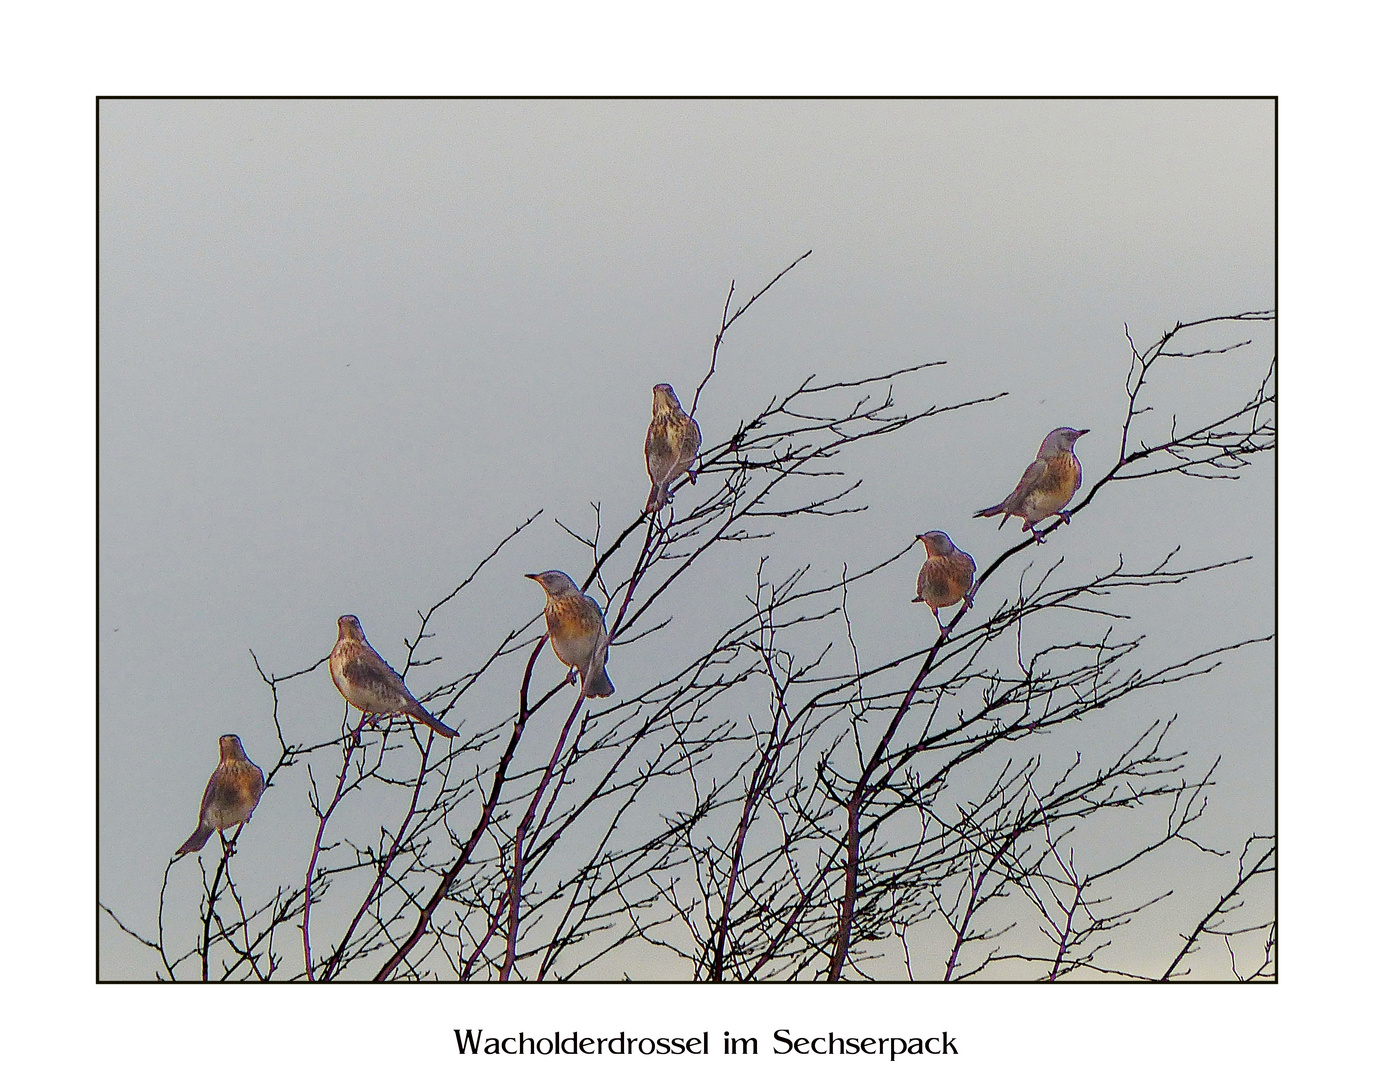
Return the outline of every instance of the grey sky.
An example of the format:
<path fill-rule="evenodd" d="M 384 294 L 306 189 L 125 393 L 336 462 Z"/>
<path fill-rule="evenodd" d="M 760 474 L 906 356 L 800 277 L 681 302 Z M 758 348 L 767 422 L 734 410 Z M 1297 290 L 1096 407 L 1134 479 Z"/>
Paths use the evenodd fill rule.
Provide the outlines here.
<path fill-rule="evenodd" d="M 806 249 L 815 252 L 736 326 L 698 413 L 708 443 L 738 417 L 813 371 L 836 378 L 935 359 L 948 363 L 915 386 L 941 402 L 1006 390 L 1001 402 L 913 429 L 890 457 L 861 460 L 868 516 L 813 530 L 775 559 L 833 566 L 878 557 L 925 528 L 943 528 L 983 563 L 1007 542 L 970 511 L 1002 498 L 1052 426 L 1091 427 L 1078 449 L 1090 478 L 1110 461 L 1127 358 L 1122 323 L 1143 343 L 1180 320 L 1273 306 L 1273 110 L 1270 102 L 108 102 L 100 112 L 100 898 L 139 926 L 150 925 L 166 858 L 190 830 L 220 732 L 240 733 L 249 752 L 271 744 L 270 704 L 247 651 L 282 673 L 326 654 L 339 613 L 355 612 L 384 656 L 509 528 L 543 506 L 548 512 L 481 583 L 471 608 L 502 628 L 539 610 L 539 589 L 518 575 L 551 567 L 585 571 L 583 555 L 550 519 L 586 526 L 592 499 L 616 522 L 636 513 L 648 492 L 641 452 L 652 384 L 669 380 L 686 400 L 704 372 L 729 281 L 749 295 Z M 1262 634 L 1273 628 L 1272 463 L 1232 485 L 1133 485 L 1055 538 L 1079 556 L 1182 547 L 1189 564 L 1251 553 L 1253 561 L 1144 607 L 1145 628 L 1169 650 Z M 1254 649 L 1174 701 L 1190 751 L 1225 755 L 1208 824 L 1224 846 L 1272 821 L 1272 653 Z M 322 670 L 290 703 L 301 726 L 338 727 L 342 704 Z M 281 831 L 284 865 L 296 872 L 303 807 L 268 796 L 250 828 Z M 103 976 L 149 977 L 148 961 L 105 923 L 101 939 Z M 1165 389 L 1182 408 L 1205 407 L 1223 387 L 1198 379 Z M 438 628 L 456 651 L 468 642 L 456 617 Z M 612 657 L 617 687 L 642 675 Z M 912 618 L 907 595 L 879 623 Z"/>

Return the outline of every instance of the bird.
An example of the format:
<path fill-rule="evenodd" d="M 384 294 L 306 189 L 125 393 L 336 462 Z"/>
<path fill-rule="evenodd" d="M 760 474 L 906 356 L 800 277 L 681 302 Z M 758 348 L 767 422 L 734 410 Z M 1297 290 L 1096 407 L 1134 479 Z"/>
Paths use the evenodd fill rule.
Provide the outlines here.
<path fill-rule="evenodd" d="M 1031 531 L 1037 543 L 1044 543 L 1044 534 L 1033 526 L 1056 513 L 1067 525 L 1070 516 L 1062 512 L 1081 484 L 1082 468 L 1074 453 L 1075 441 L 1090 430 L 1061 427 L 1049 433 L 1043 441 L 1035 461 L 1027 467 L 1014 491 L 998 504 L 977 512 L 973 517 L 1003 516 L 998 529 L 1013 515 L 1024 519 L 1022 531 Z"/>
<path fill-rule="evenodd" d="M 653 387 L 653 415 L 646 435 L 645 454 L 648 472 L 652 485 L 645 512 L 656 512 L 669 502 L 669 485 L 685 473 L 694 485 L 697 478 L 692 466 L 701 444 L 701 433 L 696 421 L 684 412 L 671 386 L 664 382 Z"/>
<path fill-rule="evenodd" d="M 569 666 L 568 681 L 572 682 L 574 669 L 582 679 L 585 698 L 608 697 L 614 693 L 614 687 L 605 670 L 608 637 L 601 609 L 594 599 L 582 592 L 568 575 L 557 569 L 524 575 L 538 582 L 546 592 L 545 616 L 552 648 L 560 661 Z"/>
<path fill-rule="evenodd" d="M 945 532 L 930 531 L 918 535 L 916 539 L 923 542 L 927 557 L 919 572 L 916 585 L 916 595 L 912 602 L 928 604 L 940 628 L 942 639 L 947 632 L 947 627 L 939 619 L 938 608 L 951 606 L 962 601 L 964 609 L 972 606 L 971 588 L 976 570 L 973 558 L 955 546 Z"/>
<path fill-rule="evenodd" d="M 226 734 L 219 737 L 220 762 L 209 779 L 201 802 L 198 827 L 176 852 L 177 856 L 201 850 L 215 830 L 223 831 L 233 826 L 248 823 L 266 786 L 262 770 L 248 759 L 238 735 Z"/>
<path fill-rule="evenodd" d="M 334 683 L 345 700 L 365 714 L 374 716 L 407 715 L 422 721 L 437 733 L 451 739 L 459 733 L 440 722 L 409 692 L 401 678 L 367 642 L 358 619 L 352 615 L 343 615 L 338 618 L 338 637 L 329 658 L 329 671 Z"/>

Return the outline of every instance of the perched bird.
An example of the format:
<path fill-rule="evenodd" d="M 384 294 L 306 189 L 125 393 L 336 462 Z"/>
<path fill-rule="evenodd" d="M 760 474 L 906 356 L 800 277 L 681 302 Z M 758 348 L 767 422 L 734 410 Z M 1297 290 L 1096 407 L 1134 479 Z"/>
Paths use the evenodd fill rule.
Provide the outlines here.
<path fill-rule="evenodd" d="M 939 626 L 942 639 L 948 630 L 939 618 L 938 608 L 951 606 L 962 601 L 964 608 L 972 606 L 971 588 L 976 569 L 974 561 L 969 555 L 956 547 L 943 531 L 931 531 L 916 536 L 925 546 L 927 557 L 919 572 L 916 585 L 916 595 L 912 602 L 928 604 Z"/>
<path fill-rule="evenodd" d="M 1063 427 L 1053 430 L 1043 441 L 1035 461 L 1028 466 L 1014 491 L 1000 503 L 975 513 L 975 517 L 1003 516 L 998 529 L 1013 515 L 1024 519 L 1022 531 L 1031 531 L 1037 542 L 1044 542 L 1044 535 L 1033 526 L 1057 513 L 1067 525 L 1070 517 L 1062 512 L 1081 484 L 1082 468 L 1074 453 L 1074 443 L 1089 430 Z"/>
<path fill-rule="evenodd" d="M 201 802 L 198 828 L 176 852 L 177 856 L 201 850 L 215 830 L 223 830 L 248 822 L 264 790 L 265 782 L 263 772 L 247 758 L 238 735 L 228 734 L 219 737 L 220 763 L 211 775 Z"/>
<path fill-rule="evenodd" d="M 449 738 L 456 736 L 457 731 L 446 726 L 429 713 L 406 688 L 401 678 L 367 642 L 358 619 L 350 614 L 338 618 L 338 638 L 329 658 L 329 670 L 334 683 L 345 700 L 365 714 L 377 716 L 407 715 L 424 722 L 437 733 Z"/>
<path fill-rule="evenodd" d="M 686 473 L 693 484 L 697 478 L 691 468 L 701 444 L 701 433 L 696 421 L 684 412 L 671 386 L 665 383 L 653 387 L 653 414 L 646 437 L 645 452 L 647 467 L 652 486 L 645 511 L 656 512 L 669 501 L 669 484 Z"/>
<path fill-rule="evenodd" d="M 607 633 L 602 612 L 595 600 L 582 592 L 569 576 L 557 569 L 525 576 L 541 584 L 546 593 L 545 615 L 552 647 L 559 660 L 569 666 L 568 682 L 572 681 L 574 668 L 582 678 L 585 696 L 589 698 L 607 697 L 614 693 L 614 688 L 605 671 Z"/>

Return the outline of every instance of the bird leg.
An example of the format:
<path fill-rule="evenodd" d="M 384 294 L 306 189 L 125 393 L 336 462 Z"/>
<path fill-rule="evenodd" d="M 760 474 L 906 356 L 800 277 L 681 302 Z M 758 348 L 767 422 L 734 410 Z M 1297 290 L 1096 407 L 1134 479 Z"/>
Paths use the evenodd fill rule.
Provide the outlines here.
<path fill-rule="evenodd" d="M 571 685 L 575 684 L 577 678 L 578 672 L 577 668 L 575 666 L 571 666 L 568 671 L 566 680 L 567 684 Z"/>
<path fill-rule="evenodd" d="M 1065 525 L 1069 524 L 1070 520 L 1069 514 L 1063 511 L 1059 511 L 1059 516 L 1062 520 Z"/>

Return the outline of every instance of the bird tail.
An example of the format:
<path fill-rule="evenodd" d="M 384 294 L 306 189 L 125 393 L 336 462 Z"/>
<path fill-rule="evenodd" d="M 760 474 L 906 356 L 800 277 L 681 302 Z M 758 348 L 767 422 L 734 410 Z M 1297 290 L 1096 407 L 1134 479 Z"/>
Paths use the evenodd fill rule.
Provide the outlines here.
<path fill-rule="evenodd" d="M 614 692 L 614 687 L 605 670 L 605 651 L 603 647 L 593 659 L 590 669 L 584 679 L 585 689 L 585 697 L 590 698 L 610 697 Z"/>
<path fill-rule="evenodd" d="M 437 733 L 447 738 L 452 738 L 459 734 L 457 730 L 448 727 L 434 717 L 421 705 L 417 703 L 415 707 L 408 715 L 420 720 L 426 724 Z"/>
<path fill-rule="evenodd" d="M 211 826 L 201 823 L 194 833 L 190 836 L 176 852 L 178 856 L 192 852 L 200 851 L 204 846 L 214 831 Z"/>
<path fill-rule="evenodd" d="M 603 669 L 598 669 L 587 682 L 586 697 L 592 698 L 609 697 L 614 693 L 614 686 Z"/>
<path fill-rule="evenodd" d="M 1011 514 L 1006 508 L 1006 500 L 1004 502 L 977 512 L 973 517 L 991 517 L 1002 513 L 1002 518 L 998 525 L 999 530 L 1003 527 L 1010 518 Z"/>
<path fill-rule="evenodd" d="M 656 483 L 652 486 L 650 495 L 645 508 L 646 512 L 656 512 L 667 504 L 668 499 L 667 486 L 666 482 L 661 484 Z"/>

